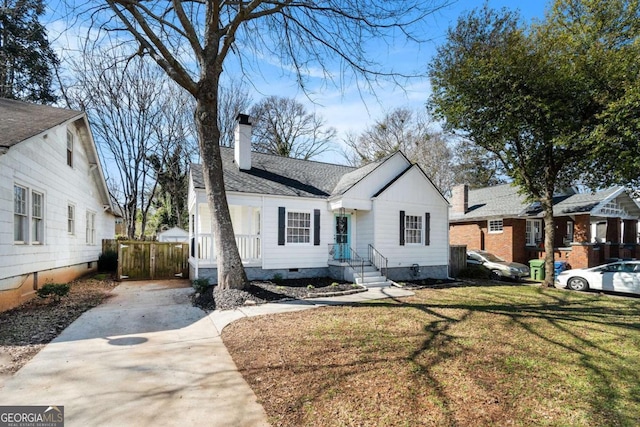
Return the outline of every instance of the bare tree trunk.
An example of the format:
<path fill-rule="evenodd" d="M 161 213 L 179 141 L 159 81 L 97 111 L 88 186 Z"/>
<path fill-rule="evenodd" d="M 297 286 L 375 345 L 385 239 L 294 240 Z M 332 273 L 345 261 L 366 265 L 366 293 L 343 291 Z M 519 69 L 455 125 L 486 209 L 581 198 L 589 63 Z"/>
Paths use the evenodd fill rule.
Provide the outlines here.
<path fill-rule="evenodd" d="M 553 213 L 553 191 L 547 188 L 543 197 L 541 200 L 544 216 L 545 236 L 544 240 L 545 258 L 545 280 L 542 286 L 550 287 L 554 287 L 554 275 L 555 271 L 554 266 L 554 251 L 555 231 Z"/>
<path fill-rule="evenodd" d="M 248 286 L 248 280 L 238 251 L 230 215 L 224 186 L 222 162 L 219 148 L 220 132 L 217 121 L 217 104 L 218 82 L 211 79 L 201 81 L 199 89 L 200 93 L 196 107 L 195 118 L 202 161 L 203 174 L 209 208 L 213 218 L 212 222 L 218 270 L 218 286 L 222 289 L 243 289 Z"/>

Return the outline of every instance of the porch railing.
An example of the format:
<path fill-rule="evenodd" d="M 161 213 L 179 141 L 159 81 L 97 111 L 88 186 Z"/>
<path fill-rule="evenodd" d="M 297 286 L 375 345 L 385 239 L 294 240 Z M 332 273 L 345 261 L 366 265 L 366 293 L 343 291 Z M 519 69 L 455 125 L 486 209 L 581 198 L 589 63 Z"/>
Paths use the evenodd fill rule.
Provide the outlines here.
<path fill-rule="evenodd" d="M 368 254 L 369 262 L 375 266 L 381 273 L 381 275 L 386 277 L 388 265 L 388 259 L 385 257 L 377 250 L 370 244 L 368 246 Z"/>
<path fill-rule="evenodd" d="M 364 277 L 364 266 L 370 264 L 374 266 L 382 275 L 386 277 L 388 266 L 388 259 L 370 244 L 368 246 L 367 258 L 361 256 L 346 244 L 340 243 L 335 243 L 333 244 L 329 244 L 329 259 L 340 262 L 347 263 L 356 272 L 360 271 L 360 277 Z"/>
<path fill-rule="evenodd" d="M 261 259 L 261 245 L 260 236 L 256 235 L 235 235 L 236 242 L 240 256 L 243 261 L 253 261 Z M 202 260 L 215 260 L 215 244 L 211 235 L 200 235 L 198 238 L 198 258 Z"/>

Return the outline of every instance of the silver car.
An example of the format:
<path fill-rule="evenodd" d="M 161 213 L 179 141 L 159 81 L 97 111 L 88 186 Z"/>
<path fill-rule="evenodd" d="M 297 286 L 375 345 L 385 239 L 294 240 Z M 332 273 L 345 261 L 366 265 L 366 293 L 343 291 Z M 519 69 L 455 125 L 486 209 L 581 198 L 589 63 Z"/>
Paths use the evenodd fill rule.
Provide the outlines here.
<path fill-rule="evenodd" d="M 491 279 L 496 280 L 503 278 L 509 278 L 517 280 L 527 277 L 530 275 L 529 267 L 523 264 L 512 262 L 508 262 L 489 252 L 481 250 L 473 250 L 467 252 L 467 263 L 470 264 L 481 265 L 489 270 Z"/>
<path fill-rule="evenodd" d="M 566 270 L 557 275 L 555 282 L 555 287 L 565 288 L 581 291 L 592 289 L 629 293 L 640 294 L 640 261 L 620 261 L 590 268 Z"/>

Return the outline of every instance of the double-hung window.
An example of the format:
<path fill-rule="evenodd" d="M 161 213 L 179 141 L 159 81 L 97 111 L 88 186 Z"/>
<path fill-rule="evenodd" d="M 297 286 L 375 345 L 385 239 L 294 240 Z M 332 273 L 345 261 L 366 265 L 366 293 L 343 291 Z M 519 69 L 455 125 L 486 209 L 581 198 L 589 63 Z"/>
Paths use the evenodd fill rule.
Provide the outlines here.
<path fill-rule="evenodd" d="M 44 197 L 43 194 L 33 191 L 31 194 L 32 207 L 31 212 L 32 210 L 31 222 L 32 226 L 31 231 L 31 242 L 35 244 L 40 244 L 44 243 L 43 222 L 44 217 L 43 206 Z"/>
<path fill-rule="evenodd" d="M 405 218 L 405 244 L 422 244 L 422 216 L 406 215 Z"/>
<path fill-rule="evenodd" d="M 28 243 L 28 235 L 27 237 L 28 230 L 27 226 L 28 222 L 28 210 L 27 208 L 28 202 L 27 198 L 28 192 L 26 188 L 18 185 L 14 185 L 14 241 L 18 243 Z"/>
<path fill-rule="evenodd" d="M 95 222 L 96 216 L 95 212 L 87 211 L 86 218 L 86 243 L 89 245 L 95 245 L 96 241 L 96 235 Z"/>
<path fill-rule="evenodd" d="M 71 204 L 69 204 L 67 208 L 67 232 L 72 235 L 75 234 L 75 206 Z"/>
<path fill-rule="evenodd" d="M 66 152 L 67 158 L 67 165 L 71 167 L 73 167 L 73 155 L 74 137 L 72 132 L 68 130 L 67 131 L 67 148 Z"/>
<path fill-rule="evenodd" d="M 287 243 L 310 243 L 311 231 L 311 212 L 299 212 L 291 211 L 287 213 Z"/>
<path fill-rule="evenodd" d="M 39 192 L 33 191 L 23 185 L 14 184 L 14 242 L 22 244 L 44 244 L 44 194 Z"/>

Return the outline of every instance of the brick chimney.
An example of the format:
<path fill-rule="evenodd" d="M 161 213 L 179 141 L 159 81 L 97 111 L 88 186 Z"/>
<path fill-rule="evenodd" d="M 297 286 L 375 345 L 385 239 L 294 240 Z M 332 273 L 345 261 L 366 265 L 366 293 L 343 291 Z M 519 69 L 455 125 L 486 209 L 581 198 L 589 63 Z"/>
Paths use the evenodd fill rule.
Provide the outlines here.
<path fill-rule="evenodd" d="M 458 213 L 465 214 L 468 210 L 468 193 L 469 189 L 467 184 L 458 185 L 452 188 L 452 213 Z"/>
<path fill-rule="evenodd" d="M 252 125 L 249 120 L 249 116 L 245 114 L 240 114 L 236 117 L 237 123 L 234 134 L 234 160 L 239 170 L 251 170 L 251 139 Z"/>

